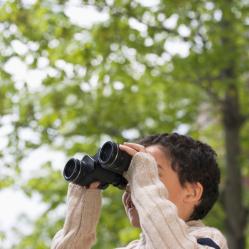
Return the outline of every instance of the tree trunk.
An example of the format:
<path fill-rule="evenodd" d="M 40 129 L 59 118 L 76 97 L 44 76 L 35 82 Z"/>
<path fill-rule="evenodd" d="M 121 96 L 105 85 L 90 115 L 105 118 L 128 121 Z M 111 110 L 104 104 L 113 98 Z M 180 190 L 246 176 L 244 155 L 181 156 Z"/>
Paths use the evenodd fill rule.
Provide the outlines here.
<path fill-rule="evenodd" d="M 227 237 L 228 241 L 229 249 L 245 249 L 246 210 L 243 206 L 242 185 L 241 170 L 240 155 L 241 157 L 240 142 L 240 131 L 242 123 L 242 118 L 240 113 L 240 109 L 237 90 L 235 86 L 230 86 L 227 91 L 223 104 L 223 122 L 225 134 L 226 163 L 227 169 L 227 173 L 225 187 L 224 200 L 226 215 L 226 221 Z"/>

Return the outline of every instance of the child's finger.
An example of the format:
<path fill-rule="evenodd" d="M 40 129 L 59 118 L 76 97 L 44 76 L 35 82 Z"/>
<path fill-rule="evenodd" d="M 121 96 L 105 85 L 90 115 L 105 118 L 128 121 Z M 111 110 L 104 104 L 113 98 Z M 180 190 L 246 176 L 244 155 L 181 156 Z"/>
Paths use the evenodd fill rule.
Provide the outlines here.
<path fill-rule="evenodd" d="M 121 144 L 120 143 L 119 147 L 121 150 L 127 152 L 129 155 L 134 156 L 138 151 L 128 146 Z"/>
<path fill-rule="evenodd" d="M 90 184 L 89 189 L 98 189 L 98 188 L 100 184 L 100 182 L 94 182 Z"/>
<path fill-rule="evenodd" d="M 125 142 L 124 145 L 128 146 L 136 150 L 136 151 L 143 152 L 145 151 L 145 147 L 144 146 L 140 144 L 134 143 Z"/>

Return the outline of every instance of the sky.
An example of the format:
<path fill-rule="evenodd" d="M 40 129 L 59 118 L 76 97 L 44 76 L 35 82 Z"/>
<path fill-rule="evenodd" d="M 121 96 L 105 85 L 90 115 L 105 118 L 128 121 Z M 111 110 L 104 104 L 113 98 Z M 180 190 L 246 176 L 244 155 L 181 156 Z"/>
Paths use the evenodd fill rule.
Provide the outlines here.
<path fill-rule="evenodd" d="M 0 191 L 0 201 L 1 205 L 0 220 L 0 231 L 4 231 L 7 237 L 5 244 L 0 243 L 2 247 L 6 246 L 7 249 L 14 242 L 11 228 L 16 226 L 18 221 L 18 217 L 23 214 L 27 214 L 31 220 L 35 220 L 46 208 L 45 204 L 42 204 L 39 195 L 35 195 L 31 198 L 28 198 L 15 184 L 13 187 Z M 38 91 L 42 86 L 42 82 L 46 77 L 48 73 L 52 73 L 48 67 L 47 68 L 48 62 L 46 58 L 39 58 L 38 63 L 38 68 L 30 70 L 28 66 L 17 57 L 13 57 L 5 64 L 4 68 L 8 73 L 12 74 L 14 80 L 18 82 L 20 90 L 23 86 L 21 82 L 27 82 L 30 91 Z M 25 181 L 32 177 L 42 164 L 49 160 L 53 162 L 52 166 L 56 169 L 62 169 L 66 161 L 66 159 L 63 153 L 57 151 L 53 151 L 45 145 L 36 150 L 22 161 L 21 165 L 22 171 L 22 180 Z M 80 7 L 79 1 L 71 0 L 68 4 L 65 13 L 72 22 L 82 27 L 89 27 L 96 22 L 101 22 L 108 19 L 108 15 L 105 13 L 99 13 L 93 6 L 84 7 Z M 187 56 L 189 47 L 186 43 L 184 44 L 177 40 L 169 40 L 165 45 L 165 49 L 171 54 L 179 54 L 182 56 Z M 11 131 L 7 123 L 6 126 L 0 127 L 0 150 L 3 150 L 7 144 L 7 136 Z M 16 53 L 22 55 L 27 52 L 28 46 L 17 40 L 13 40 L 11 44 Z M 130 25 L 135 29 L 142 31 L 145 27 L 140 23 L 135 20 L 131 20 Z M 151 7 L 155 5 L 160 1 L 156 0 L 150 1 L 144 0 L 136 0 L 146 6 Z M 176 24 L 177 16 L 172 16 L 167 22 L 168 27 L 172 27 Z M 30 133 L 29 131 L 22 135 L 27 138 L 34 139 L 38 139 L 35 134 Z M 179 132 L 184 133 L 189 129 L 183 125 L 179 128 Z M 24 224 L 23 231 L 29 233 L 32 228 Z M 188 30 L 186 27 L 181 27 L 180 32 L 187 34 Z M 36 0 L 25 0 L 25 4 L 33 4 Z M 132 136 L 134 131 L 126 131 L 125 136 Z"/>

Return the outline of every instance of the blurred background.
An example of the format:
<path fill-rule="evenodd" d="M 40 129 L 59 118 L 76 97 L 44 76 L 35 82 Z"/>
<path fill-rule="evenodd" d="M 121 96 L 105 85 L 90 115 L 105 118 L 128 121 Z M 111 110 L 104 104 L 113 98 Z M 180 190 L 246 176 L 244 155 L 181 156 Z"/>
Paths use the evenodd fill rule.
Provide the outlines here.
<path fill-rule="evenodd" d="M 190 135 L 211 145 L 217 152 L 222 173 L 221 194 L 219 201 L 205 220 L 206 225 L 216 226 L 224 232 L 228 240 L 230 249 L 242 249 L 249 248 L 248 212 L 249 208 L 249 96 L 249 0 L 187 0 L 150 0 L 91 0 L 87 1 L 73 0 L 0 0 L 0 185 L 0 249 L 48 249 L 54 235 L 63 225 L 67 187 L 61 173 L 68 158 L 73 156 L 79 158 L 86 153 L 94 154 L 99 146 L 109 139 L 118 142 L 130 140 L 150 134 L 162 132 L 177 132 Z M 121 204 L 122 191 L 110 186 L 103 194 L 103 207 L 98 230 L 98 240 L 93 249 L 108 249 L 123 245 L 138 237 L 139 231 L 130 226 Z"/>

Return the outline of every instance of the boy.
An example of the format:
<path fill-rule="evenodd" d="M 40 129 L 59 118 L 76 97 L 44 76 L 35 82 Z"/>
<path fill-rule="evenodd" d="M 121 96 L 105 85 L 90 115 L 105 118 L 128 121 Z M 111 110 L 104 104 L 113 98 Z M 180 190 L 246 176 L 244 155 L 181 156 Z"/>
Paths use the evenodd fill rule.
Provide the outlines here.
<path fill-rule="evenodd" d="M 218 187 L 220 175 L 216 160 L 216 155 L 210 146 L 188 137 L 175 133 L 171 134 L 160 134 L 146 137 L 137 143 L 125 143 L 119 147 L 133 157 L 129 168 L 125 175 L 129 183 L 122 199 L 127 214 L 133 226 L 140 227 L 142 231 L 140 239 L 130 242 L 124 249 L 210 249 L 214 248 L 227 249 L 226 239 L 216 228 L 207 227 L 200 221 L 210 210 L 218 197 Z M 52 244 L 52 249 L 89 249 L 95 241 L 95 232 L 100 213 L 101 199 L 98 183 L 93 183 L 88 189 L 70 184 L 68 195 L 68 208 L 64 228 L 56 234 Z"/>

